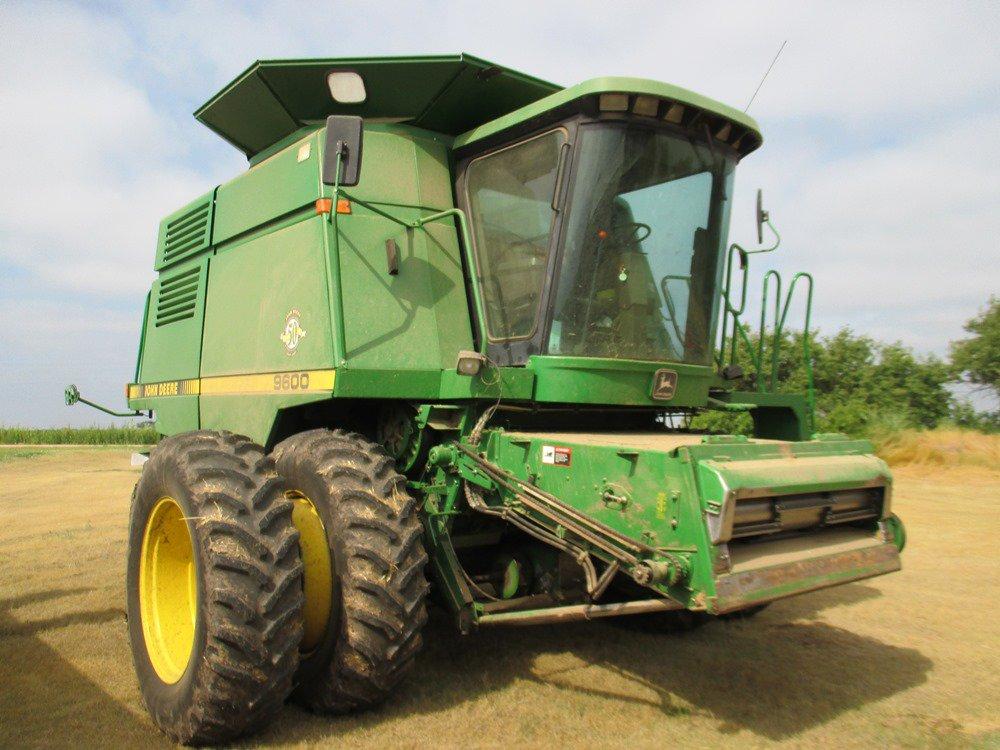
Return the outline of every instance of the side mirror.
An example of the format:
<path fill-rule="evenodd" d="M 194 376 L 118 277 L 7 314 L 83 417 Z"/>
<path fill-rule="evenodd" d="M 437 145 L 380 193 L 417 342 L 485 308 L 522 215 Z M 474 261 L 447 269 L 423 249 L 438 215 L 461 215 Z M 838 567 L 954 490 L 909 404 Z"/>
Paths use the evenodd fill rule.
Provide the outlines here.
<path fill-rule="evenodd" d="M 756 216 L 757 236 L 759 245 L 763 243 L 763 226 L 769 219 L 769 213 L 763 208 L 762 189 L 757 189 L 756 208 Z"/>
<path fill-rule="evenodd" d="M 358 185 L 362 153 L 362 118 L 358 116 L 335 115 L 327 117 L 324 157 L 322 168 L 322 182 L 328 185 L 353 186 Z M 340 157 L 340 170 L 339 181 L 336 173 L 338 153 Z"/>

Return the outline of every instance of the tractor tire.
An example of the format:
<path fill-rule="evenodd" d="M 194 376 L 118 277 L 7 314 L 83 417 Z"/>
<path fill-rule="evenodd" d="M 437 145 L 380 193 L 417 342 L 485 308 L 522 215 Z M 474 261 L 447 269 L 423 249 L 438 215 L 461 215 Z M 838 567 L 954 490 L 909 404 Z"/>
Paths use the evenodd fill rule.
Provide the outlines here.
<path fill-rule="evenodd" d="M 292 523 L 292 508 L 271 459 L 251 440 L 228 432 L 196 431 L 165 438 L 154 448 L 133 493 L 129 524 L 126 581 L 127 619 L 132 655 L 142 697 L 155 723 L 176 742 L 195 745 L 224 743 L 264 727 L 280 709 L 292 689 L 302 631 L 302 564 L 299 557 L 298 534 Z"/>
<path fill-rule="evenodd" d="M 406 491 L 405 481 L 384 449 L 358 434 L 337 430 L 317 429 L 292 436 L 274 448 L 275 463 L 296 505 L 296 521 L 302 537 L 302 551 L 305 567 L 305 633 L 294 699 L 314 711 L 337 714 L 366 709 L 383 702 L 411 668 L 422 643 L 421 631 L 427 619 L 425 604 L 428 587 L 424 572 L 427 561 L 416 504 Z"/>

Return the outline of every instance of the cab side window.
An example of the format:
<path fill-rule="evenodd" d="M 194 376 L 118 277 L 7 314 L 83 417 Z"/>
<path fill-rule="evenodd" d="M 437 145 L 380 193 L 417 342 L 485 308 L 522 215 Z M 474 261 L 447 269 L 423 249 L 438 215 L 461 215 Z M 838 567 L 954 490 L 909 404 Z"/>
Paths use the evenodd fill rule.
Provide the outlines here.
<path fill-rule="evenodd" d="M 540 302 L 547 270 L 551 235 L 555 213 L 551 206 L 558 172 L 561 148 L 567 137 L 564 130 L 556 130 L 478 158 L 469 164 L 467 175 L 467 189 L 477 264 L 481 275 L 488 335 L 493 342 L 532 337 L 540 319 Z"/>

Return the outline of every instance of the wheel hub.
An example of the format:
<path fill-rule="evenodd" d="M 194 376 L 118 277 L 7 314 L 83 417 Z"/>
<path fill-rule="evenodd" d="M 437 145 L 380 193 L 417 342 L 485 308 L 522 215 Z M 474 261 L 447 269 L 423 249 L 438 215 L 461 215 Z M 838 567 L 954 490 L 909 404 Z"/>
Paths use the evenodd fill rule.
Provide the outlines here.
<path fill-rule="evenodd" d="M 186 669 L 193 650 L 197 609 L 197 587 L 192 539 L 182 508 L 173 498 L 165 497 L 157 502 L 149 516 L 143 533 L 139 577 L 139 594 L 142 629 L 149 659 L 158 676 L 167 684 L 174 684 L 180 679 Z"/>
<path fill-rule="evenodd" d="M 299 651 L 308 654 L 319 646 L 326 633 L 331 610 L 333 578 L 329 546 L 324 525 L 313 503 L 304 495 L 295 491 L 290 491 L 285 494 L 293 503 L 292 520 L 300 535 L 299 544 L 303 564 L 304 618 L 304 634 Z"/>

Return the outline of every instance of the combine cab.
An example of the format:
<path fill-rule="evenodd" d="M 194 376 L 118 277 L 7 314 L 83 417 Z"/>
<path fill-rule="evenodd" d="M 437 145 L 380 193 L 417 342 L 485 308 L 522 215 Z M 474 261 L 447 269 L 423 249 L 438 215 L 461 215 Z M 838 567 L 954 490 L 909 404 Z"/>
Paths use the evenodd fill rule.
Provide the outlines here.
<path fill-rule="evenodd" d="M 247 155 L 251 168 L 162 220 L 134 381 L 126 387 L 130 409 L 153 411 L 162 439 L 145 466 L 132 503 L 127 584 L 131 644 L 144 698 L 157 724 L 182 743 L 220 743 L 267 723 L 289 694 L 316 711 L 359 710 L 383 701 L 408 671 L 420 646 L 428 592 L 453 613 L 458 629 L 657 613 L 664 621 L 684 610 L 707 616 L 755 611 L 772 600 L 897 570 L 904 529 L 891 511 L 891 476 L 868 442 L 814 433 L 812 393 L 780 393 L 776 379 L 777 351 L 796 286 L 807 292 L 803 355 L 807 366 L 812 278 L 798 273 L 783 298 L 779 275 L 766 273 L 759 336 L 743 323 L 750 255 L 771 251 L 727 244 L 734 170 L 762 142 L 757 124 L 743 113 L 683 89 L 647 80 L 604 77 L 565 89 L 465 55 L 430 58 L 258 61 L 196 112 L 197 118 Z M 687 426 L 704 409 L 749 414 L 754 436 L 700 434 Z M 735 363 L 741 349 L 754 365 L 746 374 Z M 771 224 L 758 201 L 758 229 Z"/>

